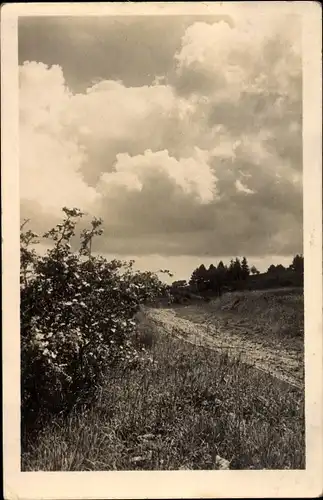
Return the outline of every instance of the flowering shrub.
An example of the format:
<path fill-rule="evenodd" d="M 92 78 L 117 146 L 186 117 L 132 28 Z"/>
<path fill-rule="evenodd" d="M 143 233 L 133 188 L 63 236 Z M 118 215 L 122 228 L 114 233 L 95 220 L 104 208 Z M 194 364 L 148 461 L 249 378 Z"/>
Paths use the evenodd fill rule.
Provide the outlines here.
<path fill-rule="evenodd" d="M 121 362 L 127 366 L 140 359 L 140 351 L 132 339 L 137 325 L 133 319 L 141 304 L 166 293 L 167 288 L 154 273 L 135 271 L 133 267 L 134 262 L 108 261 L 101 256 L 92 256 L 91 249 L 93 238 L 102 234 L 101 219 L 92 219 L 91 228 L 81 231 L 79 251 L 72 251 L 71 240 L 75 238 L 75 229 L 78 221 L 84 215 L 80 210 L 63 207 L 65 216 L 62 222 L 42 236 L 54 244 L 43 256 L 38 255 L 32 246 L 38 243 L 38 235 L 29 230 L 24 232 L 24 224 L 21 229 L 21 354 L 22 400 L 23 416 L 37 413 L 40 408 L 51 413 L 71 407 L 79 397 L 97 384 L 102 376 L 107 374 L 107 368 Z"/>

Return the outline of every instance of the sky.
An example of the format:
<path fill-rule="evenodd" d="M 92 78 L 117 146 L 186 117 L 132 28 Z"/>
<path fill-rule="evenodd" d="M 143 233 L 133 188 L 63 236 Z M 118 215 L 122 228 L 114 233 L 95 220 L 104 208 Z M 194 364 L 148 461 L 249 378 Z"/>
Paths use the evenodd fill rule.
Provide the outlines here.
<path fill-rule="evenodd" d="M 302 252 L 302 76 L 300 23 L 294 15 L 282 16 L 279 10 L 246 11 L 237 4 L 224 16 L 173 16 L 27 17 L 19 19 L 20 192 L 21 196 L 21 218 L 31 218 L 30 227 L 37 232 L 43 233 L 60 221 L 63 206 L 80 208 L 89 215 L 103 218 L 104 234 L 94 242 L 93 250 L 110 258 L 135 259 L 138 268 L 153 270 L 169 268 L 177 279 L 187 279 L 198 265 L 227 261 L 236 256 L 244 256 L 262 272 L 272 263 L 288 265 L 295 254 Z"/>

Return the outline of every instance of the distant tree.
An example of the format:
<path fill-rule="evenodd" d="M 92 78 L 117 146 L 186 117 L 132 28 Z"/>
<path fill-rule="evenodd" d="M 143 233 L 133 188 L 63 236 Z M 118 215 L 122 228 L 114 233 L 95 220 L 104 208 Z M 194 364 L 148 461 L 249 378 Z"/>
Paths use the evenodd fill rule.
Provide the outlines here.
<path fill-rule="evenodd" d="M 172 283 L 172 287 L 186 287 L 187 285 L 187 284 L 186 280 L 177 280 Z"/>
<path fill-rule="evenodd" d="M 291 266 L 290 266 L 292 270 L 300 274 L 303 274 L 304 268 L 304 259 L 302 255 L 297 254 L 293 259 Z"/>
<path fill-rule="evenodd" d="M 268 269 L 267 272 L 268 273 L 272 274 L 273 273 L 276 271 L 276 266 L 272 264 L 271 264 Z"/>
<path fill-rule="evenodd" d="M 199 282 L 198 275 L 198 268 L 192 272 L 192 273 L 191 277 L 189 281 L 189 287 L 195 291 L 199 290 L 198 289 L 198 280 Z"/>
<path fill-rule="evenodd" d="M 255 275 L 259 275 L 260 273 L 258 269 L 253 265 L 250 269 L 251 274 Z"/>
<path fill-rule="evenodd" d="M 226 275 L 228 283 L 234 280 L 235 278 L 235 263 L 233 259 L 231 259 L 228 267 Z"/>
<path fill-rule="evenodd" d="M 218 295 L 220 295 L 220 291 L 221 285 L 219 278 L 219 274 L 216 267 L 212 264 L 211 263 L 208 270 L 209 288 Z"/>
<path fill-rule="evenodd" d="M 208 270 L 206 268 L 204 264 L 201 264 L 199 268 L 198 267 L 199 272 L 198 272 L 200 279 L 200 290 L 202 291 L 209 288 L 210 281 L 209 276 Z"/>
<path fill-rule="evenodd" d="M 220 261 L 217 267 L 217 273 L 218 287 L 218 291 L 219 295 L 222 295 L 224 286 L 228 283 L 228 270 L 227 266 L 224 265 L 222 261 Z"/>
<path fill-rule="evenodd" d="M 245 280 L 246 279 L 247 279 L 250 274 L 250 271 L 246 256 L 245 258 L 244 256 L 241 263 L 241 278 Z"/>
<path fill-rule="evenodd" d="M 216 271 L 216 267 L 212 264 L 210 264 L 208 271 L 209 274 L 211 274 L 215 272 Z"/>
<path fill-rule="evenodd" d="M 242 279 L 242 270 L 241 263 L 238 257 L 237 257 L 234 262 L 233 269 L 233 275 L 235 280 L 239 280 Z"/>
<path fill-rule="evenodd" d="M 211 288 L 217 278 L 217 268 L 212 264 L 211 263 L 207 272 L 208 276 L 208 280 L 210 281 Z"/>
<path fill-rule="evenodd" d="M 226 265 L 225 267 L 222 261 L 220 261 L 217 267 L 218 272 L 219 271 L 224 271 L 225 273 L 226 269 Z"/>
<path fill-rule="evenodd" d="M 272 264 L 273 265 L 270 265 L 267 271 L 267 273 L 274 274 L 272 273 L 279 274 L 280 274 L 286 271 L 286 268 L 281 264 L 279 264 L 276 266 Z M 291 266 L 290 267 L 291 269 Z"/>
<path fill-rule="evenodd" d="M 201 292 L 208 288 L 209 288 L 209 279 L 208 272 L 205 267 L 202 263 L 198 268 L 193 271 L 191 278 L 189 282 L 190 286 L 197 291 Z"/>
<path fill-rule="evenodd" d="M 222 261 L 220 261 L 217 267 L 217 272 L 220 280 L 223 285 L 228 281 L 228 275 L 227 277 L 228 271 L 228 270 L 227 266 L 224 265 Z"/>

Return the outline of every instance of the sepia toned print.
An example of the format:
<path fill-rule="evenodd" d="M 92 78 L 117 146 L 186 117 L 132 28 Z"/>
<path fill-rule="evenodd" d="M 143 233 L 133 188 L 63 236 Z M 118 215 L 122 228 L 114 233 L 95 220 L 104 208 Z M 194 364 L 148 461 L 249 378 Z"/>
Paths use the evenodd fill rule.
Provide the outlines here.
<path fill-rule="evenodd" d="M 314 233 L 307 218 L 309 203 L 306 152 L 306 53 L 304 49 L 304 22 L 301 9 L 258 9 L 247 2 L 212 11 L 157 11 L 112 12 L 68 13 L 17 16 L 18 93 L 17 110 L 19 189 L 20 344 L 19 447 L 19 473 L 50 472 L 97 473 L 175 472 L 179 474 L 244 472 L 307 474 L 314 459 L 308 457 L 310 431 L 308 376 L 309 276 L 313 275 L 314 243 L 320 244 L 321 233 Z M 195 496 L 180 489 L 179 481 L 172 496 Z M 68 497 L 85 497 L 68 488 Z M 46 498 L 62 498 L 59 493 L 48 492 Z M 114 488 L 109 497 L 121 498 Z M 311 251 L 306 231 L 311 230 Z M 319 324 L 313 320 L 313 336 Z M 211 494 L 199 489 L 199 497 Z"/>

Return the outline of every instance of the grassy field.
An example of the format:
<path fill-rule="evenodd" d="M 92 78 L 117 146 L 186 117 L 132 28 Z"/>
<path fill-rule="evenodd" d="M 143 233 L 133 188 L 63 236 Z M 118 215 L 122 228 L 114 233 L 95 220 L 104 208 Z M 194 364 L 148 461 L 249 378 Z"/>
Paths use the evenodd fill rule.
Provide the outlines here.
<path fill-rule="evenodd" d="M 219 321 L 239 330 L 240 335 L 246 334 L 250 338 L 258 339 L 263 343 L 277 348 L 285 346 L 292 351 L 304 352 L 304 300 L 302 288 L 281 288 L 282 289 L 234 292 L 225 294 L 220 298 L 213 300 L 209 303 L 192 303 L 184 307 L 176 307 L 176 312 L 179 316 L 201 324 L 215 324 Z"/>
<path fill-rule="evenodd" d="M 257 371 L 238 360 L 231 361 L 226 354 L 219 354 L 202 347 L 193 346 L 165 334 L 159 334 L 155 326 L 146 318 L 142 318 L 139 327 L 139 337 L 149 351 L 146 361 L 132 370 L 119 369 L 107 374 L 105 383 L 96 390 L 95 398 L 90 406 L 76 408 L 69 416 L 55 418 L 43 428 L 36 438 L 31 436 L 23 439 L 22 470 L 60 471 L 218 469 L 229 465 L 221 463 L 220 457 L 230 462 L 230 469 L 301 469 L 305 467 L 305 445 L 304 396 L 303 391 L 280 382 L 268 375 Z"/>

